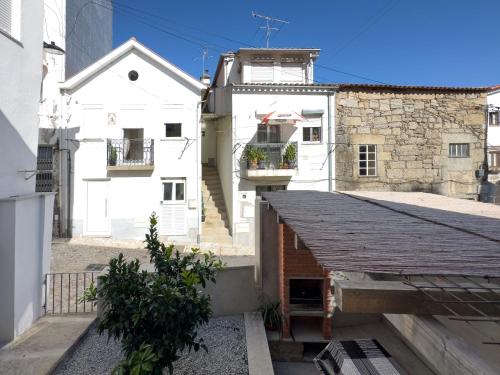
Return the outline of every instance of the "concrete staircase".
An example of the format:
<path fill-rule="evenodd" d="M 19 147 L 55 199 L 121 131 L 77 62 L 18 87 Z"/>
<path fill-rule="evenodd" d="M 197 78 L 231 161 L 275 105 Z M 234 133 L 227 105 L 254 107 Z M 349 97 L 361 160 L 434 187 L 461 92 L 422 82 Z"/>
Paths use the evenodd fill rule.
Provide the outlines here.
<path fill-rule="evenodd" d="M 205 222 L 202 223 L 202 242 L 206 242 L 222 244 L 232 244 L 232 238 L 230 234 L 228 217 L 219 176 L 216 168 L 202 165 L 202 192 L 205 210 Z"/>

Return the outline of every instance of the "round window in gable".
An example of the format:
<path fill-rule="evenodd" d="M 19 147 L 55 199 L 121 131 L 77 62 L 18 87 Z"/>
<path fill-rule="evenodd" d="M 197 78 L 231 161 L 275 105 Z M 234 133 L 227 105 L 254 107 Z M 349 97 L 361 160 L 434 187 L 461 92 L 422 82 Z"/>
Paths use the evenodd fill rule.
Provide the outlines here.
<path fill-rule="evenodd" d="M 136 81 L 138 79 L 139 75 L 137 71 L 134 70 L 130 70 L 128 74 L 128 78 L 132 81 Z"/>

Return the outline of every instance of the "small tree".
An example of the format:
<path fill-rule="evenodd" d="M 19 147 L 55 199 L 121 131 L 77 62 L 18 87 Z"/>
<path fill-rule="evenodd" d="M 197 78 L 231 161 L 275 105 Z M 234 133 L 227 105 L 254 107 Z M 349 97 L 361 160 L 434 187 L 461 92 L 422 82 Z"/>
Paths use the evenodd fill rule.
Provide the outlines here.
<path fill-rule="evenodd" d="M 98 330 L 100 334 L 107 330 L 110 337 L 120 340 L 125 357 L 113 372 L 117 374 L 160 374 L 168 367 L 169 373 L 173 373 L 173 364 L 179 357 L 179 353 L 185 349 L 197 351 L 201 348 L 207 350 L 201 338 L 197 338 L 196 330 L 203 324 L 207 323 L 211 315 L 210 297 L 202 293 L 200 286 L 204 288 L 207 282 L 215 282 L 216 273 L 222 269 L 222 262 L 212 254 L 201 254 L 198 249 L 192 249 L 191 253 L 182 256 L 172 245 L 166 246 L 158 239 L 157 218 L 154 213 L 150 218 L 149 234 L 146 234 L 146 245 L 156 272 L 141 271 L 138 259 L 126 263 L 123 253 L 109 262 L 109 273 L 99 278 L 98 297 L 102 300 L 103 316 L 98 325 Z"/>

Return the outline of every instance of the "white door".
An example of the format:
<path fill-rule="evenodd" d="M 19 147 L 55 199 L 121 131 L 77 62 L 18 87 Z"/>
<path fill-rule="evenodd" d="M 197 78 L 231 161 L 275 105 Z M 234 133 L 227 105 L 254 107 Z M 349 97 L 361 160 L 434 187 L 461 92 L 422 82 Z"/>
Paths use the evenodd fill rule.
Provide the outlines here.
<path fill-rule="evenodd" d="M 108 208 L 108 199 L 109 181 L 87 181 L 87 204 L 86 211 L 85 234 L 95 236 L 110 236 L 110 222 Z"/>
<path fill-rule="evenodd" d="M 185 195 L 186 189 L 185 178 L 180 178 L 178 179 L 165 180 L 162 182 L 163 188 L 163 197 L 161 204 L 160 229 L 159 231 L 161 235 L 181 236 L 187 234 L 187 211 Z"/>

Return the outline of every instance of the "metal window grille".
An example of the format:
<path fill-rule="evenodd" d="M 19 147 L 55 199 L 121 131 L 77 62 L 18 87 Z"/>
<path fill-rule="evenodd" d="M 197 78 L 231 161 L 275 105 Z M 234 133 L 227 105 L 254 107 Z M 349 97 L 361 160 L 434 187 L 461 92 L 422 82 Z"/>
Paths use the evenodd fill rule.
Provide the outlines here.
<path fill-rule="evenodd" d="M 53 192 L 53 150 L 52 146 L 39 146 L 38 149 L 37 163 L 36 186 L 36 192 Z"/>
<path fill-rule="evenodd" d="M 465 158 L 469 157 L 469 144 L 467 143 L 453 143 L 449 144 L 449 157 L 456 158 Z"/>

